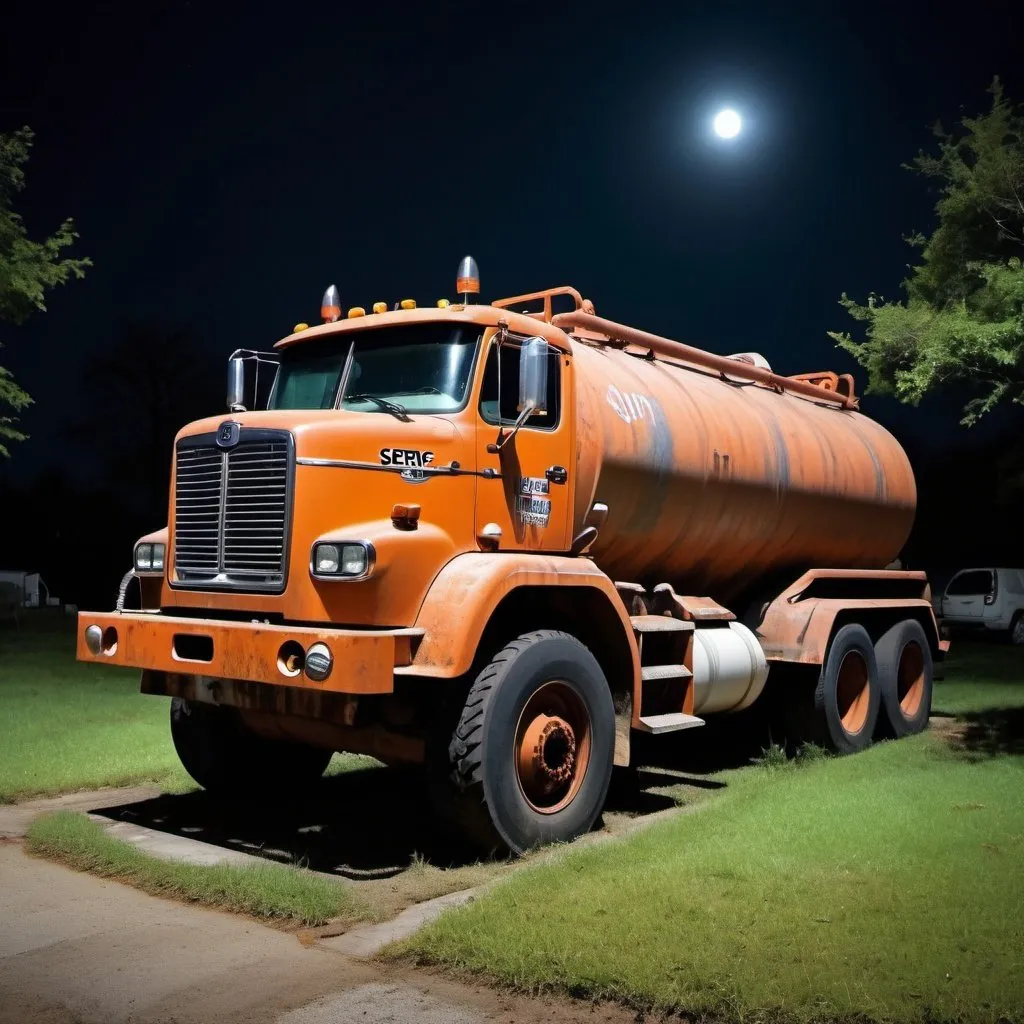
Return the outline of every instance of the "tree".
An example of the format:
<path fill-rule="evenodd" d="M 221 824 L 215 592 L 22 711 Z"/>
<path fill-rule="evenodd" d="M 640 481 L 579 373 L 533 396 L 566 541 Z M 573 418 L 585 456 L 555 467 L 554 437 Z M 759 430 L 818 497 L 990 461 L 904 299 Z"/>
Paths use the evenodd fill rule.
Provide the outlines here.
<path fill-rule="evenodd" d="M 990 88 L 992 108 L 978 117 L 962 119 L 960 134 L 949 134 L 937 123 L 938 154 L 921 153 L 906 167 L 938 184 L 937 224 L 930 235 L 917 234 L 905 239 L 920 252 L 920 260 L 903 283 L 906 302 L 888 302 L 873 293 L 863 306 L 843 294 L 840 302 L 854 319 L 866 325 L 864 341 L 841 331 L 828 334 L 868 370 L 868 392 L 888 394 L 915 406 L 925 394 L 950 385 L 964 385 L 971 397 L 963 409 L 963 423 L 969 426 L 998 405 L 1024 403 L 1024 116 L 1006 97 L 997 77 Z"/>
<path fill-rule="evenodd" d="M 15 195 L 24 188 L 24 165 L 28 159 L 33 137 L 31 130 L 26 127 L 9 134 L 0 134 L 0 323 L 21 324 L 35 311 L 45 311 L 45 293 L 73 277 L 81 278 L 92 262 L 87 259 L 62 258 L 60 253 L 78 238 L 72 219 L 66 219 L 52 236 L 40 242 L 30 240 L 21 217 L 12 209 Z M 2 414 L 4 408 L 9 407 L 18 413 L 33 401 L 15 382 L 9 371 L 0 366 L 0 456 L 10 456 L 3 442 L 23 440 L 25 436 L 16 427 L 17 417 Z"/>

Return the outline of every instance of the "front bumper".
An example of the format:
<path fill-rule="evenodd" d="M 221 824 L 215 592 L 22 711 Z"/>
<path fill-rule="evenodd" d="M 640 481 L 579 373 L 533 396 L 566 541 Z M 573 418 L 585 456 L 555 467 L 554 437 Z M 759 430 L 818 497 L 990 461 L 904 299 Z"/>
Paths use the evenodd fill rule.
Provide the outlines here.
<path fill-rule="evenodd" d="M 394 691 L 394 667 L 410 665 L 422 629 L 354 630 L 279 625 L 164 616 L 158 613 L 104 613 L 82 612 L 78 615 L 77 658 L 82 661 L 175 673 L 258 682 L 347 694 L 385 694 Z M 293 656 L 298 650 L 304 652 L 315 642 L 327 644 L 333 656 L 333 666 L 327 678 L 320 683 L 307 676 Z M 97 625 L 103 634 L 102 650 L 96 655 L 90 650 L 84 637 L 87 627 Z"/>

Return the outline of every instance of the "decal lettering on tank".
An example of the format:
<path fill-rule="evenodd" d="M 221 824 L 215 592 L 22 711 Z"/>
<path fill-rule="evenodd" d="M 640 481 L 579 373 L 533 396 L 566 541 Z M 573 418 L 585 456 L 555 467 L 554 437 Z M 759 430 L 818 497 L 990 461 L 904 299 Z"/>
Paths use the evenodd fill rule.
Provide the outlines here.
<path fill-rule="evenodd" d="M 652 423 L 655 419 L 655 413 L 653 403 L 648 396 L 635 392 L 623 392 L 611 383 L 607 390 L 607 400 L 610 406 L 626 424 L 644 419 Z"/>

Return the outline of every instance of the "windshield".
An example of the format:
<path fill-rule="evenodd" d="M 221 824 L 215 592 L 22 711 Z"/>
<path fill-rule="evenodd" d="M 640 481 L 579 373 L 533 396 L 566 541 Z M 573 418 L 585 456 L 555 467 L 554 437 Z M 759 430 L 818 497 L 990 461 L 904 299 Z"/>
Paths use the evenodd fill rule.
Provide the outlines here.
<path fill-rule="evenodd" d="M 296 344 L 282 351 L 279 375 L 268 407 L 272 409 L 331 409 L 339 406 L 339 389 L 345 390 L 339 407 L 364 412 L 388 412 L 387 403 L 412 413 L 441 413 L 461 409 L 466 399 L 477 344 L 481 331 L 478 326 L 447 323 L 424 323 L 362 330 Z"/>

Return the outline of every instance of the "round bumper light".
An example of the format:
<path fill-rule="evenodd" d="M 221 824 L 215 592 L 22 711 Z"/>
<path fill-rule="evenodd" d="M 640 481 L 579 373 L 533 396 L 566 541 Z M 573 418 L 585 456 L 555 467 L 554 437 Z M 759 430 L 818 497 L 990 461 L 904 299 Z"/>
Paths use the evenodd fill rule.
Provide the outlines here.
<path fill-rule="evenodd" d="M 103 647 L 103 631 L 99 626 L 94 624 L 87 627 L 85 631 L 85 643 L 91 654 L 98 656 L 101 652 Z"/>
<path fill-rule="evenodd" d="M 305 659 L 305 671 L 308 676 L 315 681 L 323 681 L 329 676 L 333 666 L 333 657 L 329 647 L 324 643 L 318 642 L 311 645 L 306 652 Z"/>

